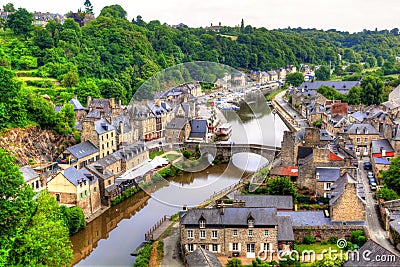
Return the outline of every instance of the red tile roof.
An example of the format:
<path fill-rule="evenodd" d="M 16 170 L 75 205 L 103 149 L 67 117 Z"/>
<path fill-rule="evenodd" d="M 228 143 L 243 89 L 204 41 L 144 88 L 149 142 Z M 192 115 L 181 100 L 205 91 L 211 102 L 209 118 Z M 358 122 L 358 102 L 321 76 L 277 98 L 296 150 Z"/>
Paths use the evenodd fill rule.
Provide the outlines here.
<path fill-rule="evenodd" d="M 270 172 L 270 175 L 281 176 L 298 176 L 298 167 L 294 166 L 275 166 L 277 167 L 273 167 Z"/>

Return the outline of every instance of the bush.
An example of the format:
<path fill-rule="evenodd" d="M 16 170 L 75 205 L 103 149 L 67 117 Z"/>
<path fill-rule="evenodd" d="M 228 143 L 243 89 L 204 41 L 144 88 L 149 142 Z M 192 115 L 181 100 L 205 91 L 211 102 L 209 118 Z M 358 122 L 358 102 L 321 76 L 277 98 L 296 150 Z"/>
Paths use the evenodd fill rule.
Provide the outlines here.
<path fill-rule="evenodd" d="M 364 236 L 364 231 L 362 230 L 354 230 L 356 231 L 352 231 L 351 236 L 351 242 L 356 243 L 357 243 L 357 241 L 360 236 Z"/>
<path fill-rule="evenodd" d="M 78 232 L 86 227 L 86 223 L 84 214 L 81 208 L 77 206 L 70 208 L 69 208 L 65 206 L 60 206 L 60 212 L 63 217 L 63 219 L 65 223 L 69 229 L 69 232 L 70 236 Z"/>
<path fill-rule="evenodd" d="M 338 238 L 335 236 L 333 236 L 327 241 L 331 244 L 337 244 Z"/>
<path fill-rule="evenodd" d="M 133 266 L 136 267 L 147 267 L 149 262 L 150 254 L 152 247 L 152 245 L 151 244 L 147 244 L 140 250 L 138 254 L 135 262 Z"/>
<path fill-rule="evenodd" d="M 306 244 L 314 244 L 315 242 L 315 240 L 313 236 L 305 236 L 303 240 L 303 243 Z"/>
<path fill-rule="evenodd" d="M 237 259 L 231 259 L 233 260 L 229 260 L 226 264 L 226 267 L 241 267 L 242 265 L 242 264 L 241 260 Z"/>
<path fill-rule="evenodd" d="M 359 236 L 357 239 L 357 245 L 361 247 L 362 246 L 364 245 L 366 241 L 366 237 L 364 236 Z"/>

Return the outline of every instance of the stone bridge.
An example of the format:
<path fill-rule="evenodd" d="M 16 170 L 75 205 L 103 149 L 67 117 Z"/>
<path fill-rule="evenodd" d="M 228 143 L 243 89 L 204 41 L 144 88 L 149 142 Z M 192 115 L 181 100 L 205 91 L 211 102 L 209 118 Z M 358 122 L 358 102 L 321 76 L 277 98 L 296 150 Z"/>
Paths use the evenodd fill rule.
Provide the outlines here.
<path fill-rule="evenodd" d="M 282 148 L 278 147 L 256 144 L 222 144 L 194 143 L 190 143 L 188 142 L 184 144 L 184 147 L 191 150 L 195 150 L 198 145 L 200 150 L 201 154 L 208 153 L 214 156 L 214 158 L 221 162 L 228 162 L 234 154 L 241 153 L 252 153 L 257 154 L 262 156 L 271 162 L 276 157 L 280 154 Z"/>

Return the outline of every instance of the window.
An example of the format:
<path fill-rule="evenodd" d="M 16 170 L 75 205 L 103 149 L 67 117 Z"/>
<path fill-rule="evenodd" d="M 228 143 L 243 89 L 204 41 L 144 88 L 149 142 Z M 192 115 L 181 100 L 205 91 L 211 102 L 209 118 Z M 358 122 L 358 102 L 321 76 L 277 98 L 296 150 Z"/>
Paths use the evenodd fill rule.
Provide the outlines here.
<path fill-rule="evenodd" d="M 108 180 L 108 185 L 111 185 L 111 180 Z"/>
<path fill-rule="evenodd" d="M 212 231 L 212 238 L 215 239 L 218 237 L 218 232 L 216 231 Z"/>
<path fill-rule="evenodd" d="M 269 230 L 264 230 L 264 236 L 267 236 L 265 237 L 269 236 Z"/>
<path fill-rule="evenodd" d="M 87 190 L 85 190 L 85 196 L 87 196 Z"/>
<path fill-rule="evenodd" d="M 364 138 L 364 142 L 367 143 L 368 143 L 368 138 Z"/>
<path fill-rule="evenodd" d="M 113 137 L 113 132 L 111 132 L 111 137 Z"/>
<path fill-rule="evenodd" d="M 364 149 L 364 154 L 368 154 L 368 148 L 366 146 Z"/>
<path fill-rule="evenodd" d="M 233 236 L 238 236 L 238 231 L 237 230 L 233 230 Z"/>
<path fill-rule="evenodd" d="M 199 222 L 200 228 L 205 228 L 206 222 L 205 220 L 200 220 Z"/>
<path fill-rule="evenodd" d="M 187 247 L 189 252 L 193 252 L 194 248 L 193 250 L 193 244 L 188 244 Z"/>
<path fill-rule="evenodd" d="M 39 181 L 37 179 L 36 184 L 36 189 L 40 188 L 39 187 Z"/>
<path fill-rule="evenodd" d="M 234 251 L 238 251 L 239 250 L 238 247 L 238 243 L 233 243 L 232 246 L 232 250 Z"/>
<path fill-rule="evenodd" d="M 331 190 L 331 183 L 324 183 L 324 190 Z"/>
<path fill-rule="evenodd" d="M 33 181 L 31 184 L 32 189 L 34 189 L 35 186 Z"/>
<path fill-rule="evenodd" d="M 203 230 L 201 230 L 200 233 L 200 238 L 204 239 L 205 237 L 206 239 L 206 232 Z"/>
<path fill-rule="evenodd" d="M 212 247 L 212 251 L 214 252 L 218 252 L 218 245 L 217 244 L 213 244 Z"/>
<path fill-rule="evenodd" d="M 255 251 L 255 244 L 254 243 L 251 243 L 247 244 L 247 252 L 250 253 L 254 253 Z"/>
<path fill-rule="evenodd" d="M 206 245 L 205 244 L 201 244 L 200 247 L 206 250 Z"/>
<path fill-rule="evenodd" d="M 83 193 L 81 191 L 80 196 L 81 200 L 83 197 Z"/>
<path fill-rule="evenodd" d="M 102 144 L 102 148 L 104 151 L 104 144 Z"/>
<path fill-rule="evenodd" d="M 264 251 L 268 251 L 268 243 L 264 243 L 264 248 L 263 246 Z"/>
<path fill-rule="evenodd" d="M 360 138 L 356 138 L 356 142 L 359 143 L 360 143 Z"/>
<path fill-rule="evenodd" d="M 360 148 L 358 146 L 356 149 L 357 154 L 358 153 L 360 152 Z"/>
<path fill-rule="evenodd" d="M 254 219 L 250 218 L 249 220 L 248 218 L 248 227 L 254 227 Z"/>
<path fill-rule="evenodd" d="M 106 139 L 108 139 L 108 134 L 106 134 Z"/>
<path fill-rule="evenodd" d="M 188 238 L 193 238 L 193 230 L 188 230 L 187 233 Z"/>
<path fill-rule="evenodd" d="M 248 230 L 248 235 L 249 237 L 253 237 L 253 230 Z"/>
<path fill-rule="evenodd" d="M 95 186 L 94 188 L 94 192 L 97 192 L 97 188 Z"/>

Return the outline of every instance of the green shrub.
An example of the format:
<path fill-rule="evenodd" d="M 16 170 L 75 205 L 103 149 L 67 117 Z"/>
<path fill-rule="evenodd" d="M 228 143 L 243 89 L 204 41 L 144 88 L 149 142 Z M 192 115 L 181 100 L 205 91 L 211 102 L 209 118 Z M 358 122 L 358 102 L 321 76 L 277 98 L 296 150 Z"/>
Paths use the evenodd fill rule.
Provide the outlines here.
<path fill-rule="evenodd" d="M 338 238 L 336 236 L 332 236 L 329 240 L 328 242 L 331 244 L 337 244 Z"/>
<path fill-rule="evenodd" d="M 359 236 L 357 239 L 357 245 L 361 247 L 362 246 L 364 245 L 366 241 L 366 237 L 364 236 Z"/>
<path fill-rule="evenodd" d="M 313 236 L 305 236 L 303 239 L 303 243 L 306 244 L 314 244 L 315 242 L 315 240 Z"/>
<path fill-rule="evenodd" d="M 150 244 L 146 244 L 139 252 L 137 256 L 136 260 L 133 266 L 136 267 L 147 267 L 149 262 L 150 254 L 152 247 L 152 245 Z"/>
<path fill-rule="evenodd" d="M 364 231 L 362 230 L 354 230 L 356 231 L 352 231 L 351 236 L 351 242 L 356 243 L 357 243 L 358 237 L 363 236 L 364 236 Z"/>
<path fill-rule="evenodd" d="M 226 267 L 239 267 L 243 266 L 241 260 L 237 259 L 233 258 L 235 259 L 229 260 L 228 260 L 227 264 L 226 262 Z"/>

